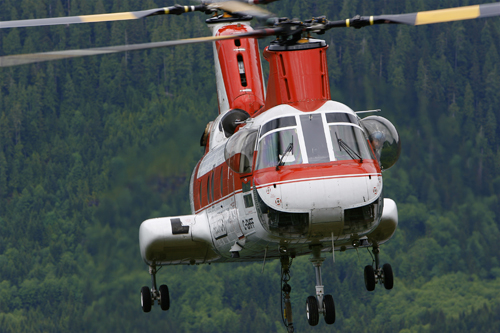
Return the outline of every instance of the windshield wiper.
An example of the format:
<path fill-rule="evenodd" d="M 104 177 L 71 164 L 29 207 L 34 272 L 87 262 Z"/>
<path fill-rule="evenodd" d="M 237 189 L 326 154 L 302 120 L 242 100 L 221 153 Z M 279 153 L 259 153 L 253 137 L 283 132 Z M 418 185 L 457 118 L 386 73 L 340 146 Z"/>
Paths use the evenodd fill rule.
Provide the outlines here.
<path fill-rule="evenodd" d="M 363 158 L 354 150 L 345 143 L 342 139 L 338 138 L 336 131 L 335 133 L 340 150 L 341 151 L 343 147 L 344 149 L 347 153 L 353 160 L 357 158 L 354 157 L 358 157 L 360 159 L 360 163 L 364 162 L 363 161 Z"/>
<path fill-rule="evenodd" d="M 292 151 L 293 147 L 293 139 L 292 137 L 292 142 L 290 142 L 288 146 L 282 155 L 278 164 L 276 167 L 276 171 L 278 171 L 280 166 L 284 165 L 285 162 L 283 161 L 285 157 L 288 153 Z"/>

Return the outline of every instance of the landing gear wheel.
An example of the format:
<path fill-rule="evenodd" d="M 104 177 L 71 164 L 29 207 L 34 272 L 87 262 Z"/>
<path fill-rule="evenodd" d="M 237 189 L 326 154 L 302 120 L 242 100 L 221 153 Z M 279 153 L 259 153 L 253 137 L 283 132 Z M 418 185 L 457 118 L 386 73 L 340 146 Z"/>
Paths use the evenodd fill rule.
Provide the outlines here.
<path fill-rule="evenodd" d="M 306 305 L 306 312 L 308 321 L 311 326 L 315 326 L 318 324 L 319 320 L 318 302 L 315 296 L 310 296 L 307 298 Z"/>
<path fill-rule="evenodd" d="M 146 286 L 145 286 L 141 288 L 141 305 L 144 312 L 146 312 L 146 313 L 151 311 L 152 302 L 152 298 L 150 289 Z"/>
<path fill-rule="evenodd" d="M 162 285 L 159 287 L 160 299 L 160 305 L 162 310 L 164 311 L 169 310 L 170 305 L 169 292 L 168 288 L 166 285 Z"/>
<path fill-rule="evenodd" d="M 373 267 L 370 265 L 366 265 L 364 271 L 364 278 L 366 289 L 369 291 L 373 291 L 375 288 L 376 282 L 375 277 L 375 273 Z"/>
<path fill-rule="evenodd" d="M 335 307 L 334 300 L 332 296 L 330 295 L 325 295 L 323 300 L 324 318 L 326 323 L 330 325 L 334 323 L 336 318 Z"/>
<path fill-rule="evenodd" d="M 391 265 L 386 263 L 386 264 L 383 265 L 382 269 L 384 280 L 384 287 L 388 290 L 392 289 L 393 287 L 393 274 Z"/>

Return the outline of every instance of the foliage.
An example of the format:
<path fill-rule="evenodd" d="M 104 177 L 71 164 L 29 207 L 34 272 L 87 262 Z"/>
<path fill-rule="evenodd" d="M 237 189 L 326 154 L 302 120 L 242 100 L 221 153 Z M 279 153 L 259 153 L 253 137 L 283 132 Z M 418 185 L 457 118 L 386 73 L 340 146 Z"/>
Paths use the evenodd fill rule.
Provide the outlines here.
<path fill-rule="evenodd" d="M 138 251 L 137 233 L 140 222 L 151 217 L 187 214 L 189 209 L 187 185 L 191 169 L 202 154 L 197 141 L 205 126 L 217 113 L 212 47 L 201 45 L 180 47 L 0 69 L 0 328 L 4 332 L 101 331 L 126 331 L 161 330 L 185 332 L 284 331 L 280 311 L 278 262 L 267 262 L 262 274 L 262 263 L 175 267 L 165 267 L 157 277 L 171 289 L 172 309 L 168 312 L 140 313 L 139 287 L 149 284 L 149 276 Z M 495 332 L 500 330 L 499 204 L 500 184 L 500 118 L 498 114 L 500 82 L 500 20 L 495 18 L 419 27 L 384 26 L 353 30 L 334 30 L 323 36 L 331 46 L 328 52 L 332 96 L 356 110 L 382 108 L 384 116 L 397 125 L 404 148 L 399 163 L 384 174 L 386 195 L 398 203 L 401 224 L 393 239 L 382 247 L 382 260 L 392 263 L 396 278 L 394 289 L 389 292 L 378 286 L 374 293 L 364 291 L 362 268 L 372 260 L 367 253 L 338 253 L 335 266 L 327 259 L 323 270 L 326 291 L 334 295 L 338 320 L 331 330 L 423 332 L 432 331 L 476 331 Z M 0 30 L 0 55 L 176 39 L 210 34 L 200 14 L 150 18 L 144 21 Z M 330 19 L 343 19 L 358 14 L 396 13 L 435 9 L 435 2 L 386 0 L 312 1 L 283 0 L 268 6 L 277 15 L 306 18 L 325 14 Z M 0 1 L 0 20 L 137 10 L 173 5 L 175 1 L 59 0 Z M 310 329 L 303 313 L 305 297 L 314 292 L 314 272 L 307 258 L 297 258 L 293 264 L 291 285 L 295 322 L 301 333 L 327 329 L 326 324 Z M 477 3 L 473 1 L 452 0 L 439 2 L 442 8 Z"/>

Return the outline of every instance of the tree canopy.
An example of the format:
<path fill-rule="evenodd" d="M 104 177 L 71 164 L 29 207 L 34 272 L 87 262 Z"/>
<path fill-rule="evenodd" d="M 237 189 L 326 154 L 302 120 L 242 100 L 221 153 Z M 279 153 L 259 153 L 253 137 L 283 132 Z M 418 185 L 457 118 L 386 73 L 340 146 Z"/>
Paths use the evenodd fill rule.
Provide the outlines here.
<path fill-rule="evenodd" d="M 4 332 L 119 331 L 167 330 L 173 332 L 226 332 L 285 331 L 280 319 L 279 262 L 267 262 L 262 274 L 262 263 L 164 267 L 157 280 L 170 286 L 172 307 L 167 313 L 155 308 L 148 315 L 141 312 L 139 296 L 140 286 L 151 284 L 147 268 L 140 258 L 137 235 L 140 223 L 147 218 L 189 214 L 188 181 L 192 169 L 202 153 L 197 141 L 206 124 L 218 114 L 211 43 L 53 62 L 0 69 L 0 328 Z M 329 44 L 328 57 L 332 98 L 358 110 L 382 108 L 382 114 L 397 126 L 404 146 L 399 162 L 384 174 L 384 195 L 398 202 L 399 227 L 394 237 L 382 247 L 381 260 L 392 264 L 396 278 L 394 290 L 369 293 L 364 289 L 362 267 L 372 261 L 367 251 L 338 253 L 335 265 L 327 259 L 323 268 L 325 289 L 336 301 L 337 321 L 331 330 L 383 332 L 470 331 L 495 332 L 500 331 L 500 229 L 500 112 L 500 18 L 494 18 L 414 27 L 391 25 L 352 29 L 335 29 L 322 36 Z M 154 17 L 139 21 L 0 30 L 0 55 L 138 43 L 210 35 L 202 13 L 180 16 Z M 477 0 L 417 1 L 385 0 L 313 1 L 282 0 L 267 7 L 278 15 L 304 19 L 325 14 L 331 20 L 361 15 L 395 14 L 475 4 Z M 147 9 L 173 5 L 176 1 L 128 0 L 5 0 L 0 3 L 0 21 Z M 303 308 L 307 296 L 314 293 L 314 269 L 305 257 L 295 259 L 291 281 L 295 323 L 301 332 L 318 331 L 308 326 Z M 260 40 L 261 49 L 271 39 Z"/>

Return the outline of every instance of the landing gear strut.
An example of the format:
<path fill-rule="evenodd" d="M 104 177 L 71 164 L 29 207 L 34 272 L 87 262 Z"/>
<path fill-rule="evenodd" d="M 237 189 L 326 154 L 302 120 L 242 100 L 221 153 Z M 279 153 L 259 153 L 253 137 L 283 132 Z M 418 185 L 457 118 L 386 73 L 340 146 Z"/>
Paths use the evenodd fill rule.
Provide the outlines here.
<path fill-rule="evenodd" d="M 312 246 L 312 258 L 309 259 L 315 268 L 316 278 L 316 296 L 309 296 L 306 301 L 306 312 L 308 321 L 311 326 L 316 326 L 319 321 L 319 313 L 323 314 L 326 324 L 333 324 L 336 318 L 335 311 L 335 306 L 333 298 L 331 295 L 324 295 L 324 287 L 322 281 L 321 266 L 325 258 L 321 257 L 321 245 Z"/>
<path fill-rule="evenodd" d="M 152 284 L 152 289 L 144 285 L 141 289 L 141 305 L 144 312 L 150 312 L 151 308 L 155 301 L 157 301 L 163 311 L 168 310 L 170 306 L 169 291 L 167 285 L 161 285 L 158 290 L 156 282 L 156 274 L 159 270 L 155 264 L 149 266 L 149 272 L 151 276 Z"/>
<path fill-rule="evenodd" d="M 385 288 L 389 290 L 393 288 L 393 274 L 391 265 L 387 263 L 380 268 L 379 258 L 379 254 L 380 250 L 378 245 L 374 245 L 372 251 L 374 257 L 374 261 L 375 267 L 374 269 L 373 264 L 365 266 L 364 273 L 365 286 L 368 291 L 373 291 L 375 288 L 377 282 L 383 284 Z"/>
<path fill-rule="evenodd" d="M 292 308 L 290 298 L 291 286 L 287 283 L 290 279 L 290 269 L 293 259 L 293 257 L 291 261 L 288 255 L 284 255 L 280 257 L 281 267 L 281 280 L 282 306 L 283 315 L 284 313 L 283 321 L 289 333 L 293 333 L 294 332 L 292 312 Z M 283 308 L 284 304 L 284 310 Z"/>

